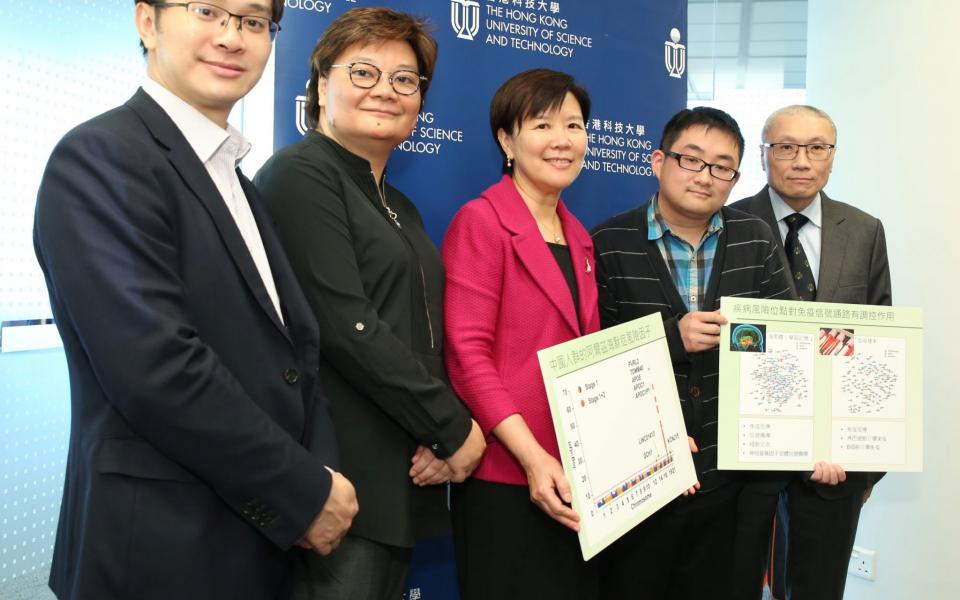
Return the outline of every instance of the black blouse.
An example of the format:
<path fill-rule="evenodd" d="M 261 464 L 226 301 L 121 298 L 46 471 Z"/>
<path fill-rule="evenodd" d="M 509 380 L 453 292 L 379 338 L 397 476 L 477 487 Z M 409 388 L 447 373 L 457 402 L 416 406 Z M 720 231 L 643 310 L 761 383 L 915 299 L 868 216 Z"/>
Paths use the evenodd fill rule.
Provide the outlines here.
<path fill-rule="evenodd" d="M 255 180 L 265 200 L 290 261 L 320 326 L 321 382 L 330 404 L 344 474 L 353 482 L 363 509 L 354 521 L 351 533 L 382 543 L 410 547 L 418 536 L 433 534 L 440 521 L 448 521 L 441 486 L 416 487 L 409 479 L 410 458 L 419 443 L 431 448 L 435 455 L 445 458 L 458 449 L 471 429 L 470 415 L 446 381 L 442 352 L 444 270 L 439 253 L 425 232 L 417 208 L 403 193 L 388 184 L 383 185 L 383 199 L 368 162 L 324 135 L 311 131 L 300 141 L 279 151 L 262 167 Z M 418 499 L 436 494 L 428 511 Z"/>
<path fill-rule="evenodd" d="M 579 294 L 577 286 L 576 277 L 569 247 L 566 245 L 548 242 L 547 243 L 566 281 L 570 291 L 573 302 L 575 313 L 579 315 Z"/>

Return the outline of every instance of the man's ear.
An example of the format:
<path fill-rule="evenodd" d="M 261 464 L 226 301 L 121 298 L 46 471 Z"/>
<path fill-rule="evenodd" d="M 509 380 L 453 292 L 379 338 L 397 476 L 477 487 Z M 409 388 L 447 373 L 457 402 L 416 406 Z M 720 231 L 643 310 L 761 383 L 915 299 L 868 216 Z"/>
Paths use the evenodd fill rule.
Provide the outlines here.
<path fill-rule="evenodd" d="M 148 52 L 156 48 L 157 28 L 157 18 L 156 7 L 150 5 L 145 2 L 138 2 L 135 7 L 135 24 L 141 41 Z"/>
<path fill-rule="evenodd" d="M 656 149 L 651 155 L 651 167 L 655 175 L 659 181 L 661 171 L 666 155 L 661 149 Z"/>

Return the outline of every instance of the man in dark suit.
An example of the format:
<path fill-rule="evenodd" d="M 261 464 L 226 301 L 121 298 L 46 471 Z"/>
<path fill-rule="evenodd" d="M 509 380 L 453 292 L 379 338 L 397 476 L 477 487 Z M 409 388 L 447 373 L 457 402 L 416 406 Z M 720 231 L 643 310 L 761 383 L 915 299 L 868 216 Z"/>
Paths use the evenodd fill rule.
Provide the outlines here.
<path fill-rule="evenodd" d="M 317 327 L 252 187 L 235 167 L 250 145 L 226 122 L 230 109 L 259 81 L 284 7 L 281 1 L 219 0 L 217 5 L 136 1 L 135 19 L 146 57 L 148 79 L 127 103 L 77 127 L 62 139 L 51 156 L 38 195 L 34 232 L 35 246 L 64 346 L 71 380 L 72 423 L 64 493 L 49 584 L 59 598 L 219 598 L 268 599 L 285 595 L 290 547 L 296 544 L 324 554 L 333 550 L 358 509 L 351 483 L 334 471 L 336 455 L 327 409 L 319 392 Z"/>
<path fill-rule="evenodd" d="M 735 202 L 732 207 L 760 217 L 774 230 L 779 258 L 789 271 L 800 299 L 827 302 L 881 305 L 891 305 L 891 287 L 884 232 L 880 221 L 858 209 L 827 197 L 823 190 L 832 169 L 837 136 L 835 124 L 826 113 L 814 107 L 794 105 L 779 109 L 768 118 L 763 130 L 762 163 L 769 182 L 757 195 Z M 760 598 L 763 566 L 770 543 L 771 523 L 782 495 L 780 529 L 787 534 L 785 581 L 790 600 L 829 600 L 841 598 L 861 507 L 879 476 L 875 473 L 845 473 L 839 465 L 823 464 L 810 475 L 762 474 L 754 476 L 741 495 L 737 559 L 738 595 L 744 598 Z"/>

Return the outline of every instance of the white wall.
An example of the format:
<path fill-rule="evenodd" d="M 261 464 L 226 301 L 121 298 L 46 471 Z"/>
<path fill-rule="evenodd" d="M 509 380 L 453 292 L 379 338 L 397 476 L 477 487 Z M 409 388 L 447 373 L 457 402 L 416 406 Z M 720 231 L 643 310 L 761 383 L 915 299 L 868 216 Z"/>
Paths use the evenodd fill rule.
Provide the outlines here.
<path fill-rule="evenodd" d="M 960 50 L 956 44 L 960 13 L 960 3 L 953 0 L 809 0 L 807 101 L 830 112 L 839 127 L 838 152 L 827 192 L 881 218 L 886 229 L 895 304 L 923 307 L 925 324 L 924 367 L 925 431 L 923 474 L 891 474 L 879 483 L 863 511 L 857 543 L 878 552 L 878 576 L 875 582 L 848 578 L 847 600 L 923 599 L 956 598 L 960 584 L 960 469 L 954 447 L 960 440 L 960 366 L 955 310 L 960 272 L 960 126 Z"/>

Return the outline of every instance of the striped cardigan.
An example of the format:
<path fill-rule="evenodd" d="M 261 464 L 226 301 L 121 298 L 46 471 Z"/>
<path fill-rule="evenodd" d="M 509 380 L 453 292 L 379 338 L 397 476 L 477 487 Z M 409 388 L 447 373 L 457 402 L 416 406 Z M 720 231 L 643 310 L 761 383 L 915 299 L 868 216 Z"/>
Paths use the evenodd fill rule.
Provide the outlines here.
<path fill-rule="evenodd" d="M 715 348 L 704 352 L 688 354 L 684 349 L 677 322 L 687 311 L 655 241 L 649 241 L 646 216 L 649 203 L 618 215 L 599 225 L 592 232 L 595 248 L 601 325 L 608 327 L 657 312 L 662 316 L 687 431 L 701 450 L 693 457 L 701 487 L 698 503 L 707 502 L 707 497 L 725 498 L 740 488 L 737 472 L 717 471 L 718 380 L 719 350 Z M 776 245 L 768 225 L 760 219 L 724 206 L 721 210 L 724 226 L 720 236 L 703 305 L 707 311 L 719 309 L 721 296 L 759 298 L 795 299 L 787 274 L 775 253 Z M 691 502 L 691 498 L 678 500 L 682 505 Z"/>

